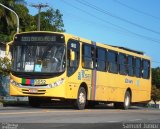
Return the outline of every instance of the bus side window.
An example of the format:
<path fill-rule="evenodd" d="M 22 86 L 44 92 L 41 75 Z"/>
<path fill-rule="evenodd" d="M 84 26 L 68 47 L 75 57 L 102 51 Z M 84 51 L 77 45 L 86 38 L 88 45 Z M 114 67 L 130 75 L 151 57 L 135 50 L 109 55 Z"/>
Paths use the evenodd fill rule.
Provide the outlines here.
<path fill-rule="evenodd" d="M 128 75 L 130 76 L 134 76 L 134 57 L 129 55 L 128 58 Z"/>
<path fill-rule="evenodd" d="M 94 49 L 93 45 L 85 44 L 83 45 L 82 54 L 83 52 L 82 61 L 82 67 L 89 69 L 93 69 L 94 65 L 93 67 L 94 63 Z"/>
<path fill-rule="evenodd" d="M 147 60 L 143 60 L 142 63 L 142 77 L 145 79 L 149 79 L 150 75 L 150 62 Z"/>
<path fill-rule="evenodd" d="M 80 60 L 80 45 L 78 41 L 73 40 L 69 40 L 68 42 L 67 49 L 67 75 L 70 76 L 74 74 L 78 68 Z M 74 55 L 70 54 L 73 53 L 74 53 Z M 74 56 L 74 58 L 72 57 L 70 56 Z"/>
<path fill-rule="evenodd" d="M 118 56 L 117 52 L 116 52 L 109 50 L 108 53 L 108 57 L 107 55 L 108 59 L 107 61 L 108 63 L 108 69 L 110 73 L 118 73 L 118 62 L 117 64 L 118 59 L 116 58 L 118 58 L 117 54 Z"/>
<path fill-rule="evenodd" d="M 106 71 L 106 53 L 105 49 L 99 48 L 97 48 L 96 57 L 97 66 L 97 70 L 102 71 Z"/>
<path fill-rule="evenodd" d="M 127 73 L 127 59 L 125 54 L 120 53 L 118 57 L 119 62 L 118 60 L 119 64 L 119 73 L 123 75 L 126 75 Z"/>
<path fill-rule="evenodd" d="M 135 61 L 135 76 L 140 78 L 141 76 L 141 59 L 140 58 L 136 58 Z"/>

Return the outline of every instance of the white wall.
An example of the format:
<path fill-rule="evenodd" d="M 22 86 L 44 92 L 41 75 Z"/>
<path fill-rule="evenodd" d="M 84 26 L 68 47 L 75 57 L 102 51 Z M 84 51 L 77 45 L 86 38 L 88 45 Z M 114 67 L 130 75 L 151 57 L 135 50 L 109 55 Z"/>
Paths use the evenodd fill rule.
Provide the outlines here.
<path fill-rule="evenodd" d="M 5 57 L 5 51 L 4 47 L 2 47 L 4 48 L 0 47 L 0 57 Z"/>

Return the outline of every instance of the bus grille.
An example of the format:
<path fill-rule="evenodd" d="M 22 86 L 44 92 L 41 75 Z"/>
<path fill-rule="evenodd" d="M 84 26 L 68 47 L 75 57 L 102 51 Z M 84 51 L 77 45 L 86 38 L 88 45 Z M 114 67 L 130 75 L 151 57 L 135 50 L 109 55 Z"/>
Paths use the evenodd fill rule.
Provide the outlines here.
<path fill-rule="evenodd" d="M 22 93 L 25 94 L 30 94 L 41 95 L 46 93 L 46 90 L 37 90 L 35 91 L 32 89 L 30 89 L 34 91 L 31 91 L 28 89 L 22 89 Z"/>
<path fill-rule="evenodd" d="M 20 84 L 23 86 L 30 86 L 34 87 L 34 86 L 39 87 L 43 86 L 41 87 L 46 86 L 47 86 L 47 84 L 43 85 L 36 85 L 24 84 Z"/>

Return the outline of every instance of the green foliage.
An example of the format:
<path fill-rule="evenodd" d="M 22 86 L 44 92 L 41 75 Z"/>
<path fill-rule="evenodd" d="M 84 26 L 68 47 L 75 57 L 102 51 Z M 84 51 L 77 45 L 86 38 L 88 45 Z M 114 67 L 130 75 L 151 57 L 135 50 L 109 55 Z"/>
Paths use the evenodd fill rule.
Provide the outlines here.
<path fill-rule="evenodd" d="M 160 101 L 160 68 L 158 67 L 156 68 L 152 68 L 152 91 L 151 98 L 156 104 L 156 101 Z"/>
<path fill-rule="evenodd" d="M 8 7 L 12 9 L 18 14 L 20 22 L 20 32 L 31 31 L 36 31 L 37 29 L 37 21 L 38 15 L 33 16 L 29 14 L 29 10 L 28 9 L 25 5 L 25 0 L 0 0 L 0 4 L 1 3 Z M 17 28 L 16 22 L 17 24 L 16 18 L 14 14 L 8 10 L 0 6 L 0 22 L 1 20 L 0 29 L 0 42 L 7 42 L 11 40 L 12 40 L 13 35 L 16 33 L 16 26 Z M 64 32 L 65 30 L 63 29 L 64 25 L 63 23 L 62 16 L 63 16 L 58 9 L 54 10 L 55 9 L 51 8 L 44 12 L 42 12 L 40 13 L 41 17 L 41 30 L 44 31 L 53 31 Z"/>
<path fill-rule="evenodd" d="M 6 57 L 2 58 L 1 56 L 0 58 L 0 74 L 4 76 L 5 76 L 9 75 L 11 68 L 11 61 Z"/>
<path fill-rule="evenodd" d="M 20 31 L 26 31 L 26 29 L 30 26 L 31 16 L 30 14 L 29 16 L 29 11 L 27 7 L 21 4 L 16 4 L 14 8 L 15 12 L 17 12 L 18 16 L 19 16 L 20 26 Z"/>
<path fill-rule="evenodd" d="M 160 88 L 160 67 L 156 67 L 158 68 L 152 68 L 152 84 L 156 86 L 158 88 Z"/>
<path fill-rule="evenodd" d="M 41 19 L 40 17 L 41 23 L 41 31 L 51 31 L 60 32 L 64 32 L 65 30 L 63 29 L 64 25 L 63 23 L 62 16 L 63 16 L 58 9 L 54 10 L 55 9 L 51 8 L 49 9 L 45 12 L 41 12 L 40 15 Z M 38 14 L 34 16 L 35 20 L 35 21 L 37 24 Z"/>
<path fill-rule="evenodd" d="M 151 96 L 152 100 L 156 103 L 156 101 L 160 101 L 160 89 L 159 89 L 154 85 L 152 85 L 152 91 Z"/>
<path fill-rule="evenodd" d="M 1 34 L 0 38 L 1 37 L 0 41 L 3 40 L 3 42 L 7 42 L 13 39 L 12 38 L 13 35 L 16 31 L 16 21 L 17 23 L 15 16 L 16 15 L 12 13 L 12 12 L 5 8 L 1 6 L 0 7 L 0 22 L 1 20 L 0 29 L 0 36 Z M 6 6 L 14 10 L 14 8 L 17 3 L 21 3 L 21 4 L 25 1 L 23 0 L 0 0 L 0 4 L 1 3 Z M 21 11 L 20 9 L 19 12 Z"/>
<path fill-rule="evenodd" d="M 5 42 L 9 41 L 9 36 L 8 36 L 4 34 L 0 34 L 0 42 Z"/>

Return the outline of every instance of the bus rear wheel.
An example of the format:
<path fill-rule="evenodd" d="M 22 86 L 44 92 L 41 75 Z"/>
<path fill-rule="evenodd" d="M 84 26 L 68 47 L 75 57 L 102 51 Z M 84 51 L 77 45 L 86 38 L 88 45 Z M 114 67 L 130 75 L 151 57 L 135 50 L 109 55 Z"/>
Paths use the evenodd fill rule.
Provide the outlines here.
<path fill-rule="evenodd" d="M 87 96 L 86 95 L 86 91 L 84 87 L 80 87 L 78 93 L 77 98 L 75 104 L 76 109 L 81 110 L 85 109 Z"/>
<path fill-rule="evenodd" d="M 126 91 L 123 105 L 123 109 L 126 110 L 130 107 L 131 101 L 131 95 L 129 91 Z"/>
<path fill-rule="evenodd" d="M 126 110 L 130 107 L 131 101 L 131 95 L 129 91 L 126 91 L 124 99 L 124 102 L 116 102 L 114 103 L 114 107 L 117 109 L 122 109 Z"/>

